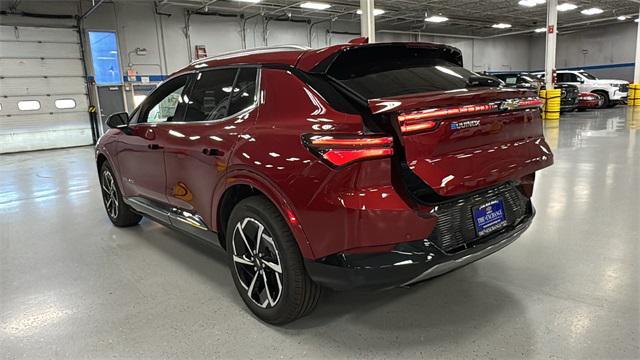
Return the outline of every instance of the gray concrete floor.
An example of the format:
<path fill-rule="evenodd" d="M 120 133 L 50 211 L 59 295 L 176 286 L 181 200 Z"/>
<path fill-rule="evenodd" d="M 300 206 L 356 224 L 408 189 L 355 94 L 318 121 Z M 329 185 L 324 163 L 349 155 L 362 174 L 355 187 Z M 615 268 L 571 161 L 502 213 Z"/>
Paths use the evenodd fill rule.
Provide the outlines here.
<path fill-rule="evenodd" d="M 266 326 L 249 314 L 236 292 L 220 251 L 146 220 L 138 228 L 118 229 L 111 225 L 103 211 L 91 147 L 0 156 L 0 358 L 298 358 L 302 357 L 361 358 L 574 358 L 579 359 L 640 358 L 639 327 L 640 153 L 640 122 L 631 125 L 624 107 L 614 109 L 564 115 L 558 127 L 548 126 L 545 132 L 556 154 L 556 165 L 539 173 L 534 199 L 539 213 L 531 229 L 517 242 L 498 253 L 462 269 L 408 289 L 397 289 L 379 293 L 326 293 L 316 313 L 284 328 Z"/>

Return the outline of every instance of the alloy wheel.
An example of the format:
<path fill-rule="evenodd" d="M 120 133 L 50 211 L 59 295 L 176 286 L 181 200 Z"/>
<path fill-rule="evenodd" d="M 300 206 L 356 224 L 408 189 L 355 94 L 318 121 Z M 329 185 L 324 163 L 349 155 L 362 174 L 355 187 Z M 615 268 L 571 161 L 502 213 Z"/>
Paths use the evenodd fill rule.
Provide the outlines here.
<path fill-rule="evenodd" d="M 118 199 L 116 186 L 112 174 L 108 171 L 104 171 L 102 178 L 102 188 L 103 198 L 107 212 L 112 219 L 116 219 L 118 215 Z"/>
<path fill-rule="evenodd" d="M 272 308 L 276 306 L 281 297 L 283 289 L 283 280 L 282 267 L 276 244 L 265 226 L 255 219 L 247 217 L 237 223 L 232 236 L 232 246 L 233 264 L 240 283 L 245 290 L 248 298 L 261 308 Z"/>

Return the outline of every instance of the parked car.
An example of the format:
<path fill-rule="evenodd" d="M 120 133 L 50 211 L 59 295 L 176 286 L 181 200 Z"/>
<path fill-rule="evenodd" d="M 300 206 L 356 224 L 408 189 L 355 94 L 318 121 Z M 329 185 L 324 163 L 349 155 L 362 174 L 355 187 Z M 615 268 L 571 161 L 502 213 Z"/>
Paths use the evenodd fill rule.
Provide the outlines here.
<path fill-rule="evenodd" d="M 510 87 L 536 90 L 537 91 L 546 89 L 544 84 L 537 76 L 527 73 L 494 73 L 493 75 L 505 82 L 505 86 Z M 573 111 L 577 108 L 578 96 L 579 91 L 577 86 L 569 84 L 557 84 L 557 88 L 561 89 L 561 112 L 569 112 Z"/>
<path fill-rule="evenodd" d="M 529 90 L 490 87 L 494 83 L 463 68 L 461 50 L 443 45 L 419 43 L 342 44 L 319 50 L 292 48 L 258 49 L 199 60 L 173 74 L 130 114 L 118 113 L 108 118 L 109 131 L 97 142 L 96 157 L 105 209 L 112 223 L 121 227 L 136 225 L 144 216 L 207 241 L 218 243 L 227 253 L 232 278 L 243 301 L 256 316 L 269 323 L 282 324 L 303 316 L 315 308 L 323 286 L 335 289 L 380 289 L 413 284 L 476 261 L 510 244 L 530 226 L 535 213 L 531 199 L 536 171 L 551 165 L 554 157 L 543 136 L 539 99 Z"/>
<path fill-rule="evenodd" d="M 537 77 L 527 73 L 492 73 L 492 75 L 498 78 L 504 82 L 506 86 L 516 88 L 530 89 L 532 90 L 539 91 L 542 85 L 541 81 Z"/>
<path fill-rule="evenodd" d="M 604 102 L 603 97 L 597 94 L 589 93 L 580 93 L 578 102 L 577 107 L 577 111 L 585 111 L 591 109 L 600 108 Z"/>
<path fill-rule="evenodd" d="M 629 85 L 629 82 L 621 80 L 599 79 L 591 74 L 583 70 L 577 71 L 561 70 L 557 72 L 557 83 L 562 84 L 570 84 L 578 86 L 580 92 L 594 93 L 603 97 L 603 103 L 601 107 L 613 107 L 618 104 L 626 102 Z M 544 76 L 544 73 L 536 73 L 537 76 Z"/>

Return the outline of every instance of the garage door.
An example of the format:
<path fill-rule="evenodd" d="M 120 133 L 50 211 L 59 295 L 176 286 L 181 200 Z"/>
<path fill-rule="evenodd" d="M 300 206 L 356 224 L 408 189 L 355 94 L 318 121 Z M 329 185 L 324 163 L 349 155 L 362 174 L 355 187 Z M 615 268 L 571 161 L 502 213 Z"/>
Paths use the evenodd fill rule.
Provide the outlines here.
<path fill-rule="evenodd" d="M 78 32 L 74 29 L 46 28 L 42 27 L 0 26 L 0 153 L 68 147 L 92 144 L 90 121 L 88 113 L 88 100 Z"/>

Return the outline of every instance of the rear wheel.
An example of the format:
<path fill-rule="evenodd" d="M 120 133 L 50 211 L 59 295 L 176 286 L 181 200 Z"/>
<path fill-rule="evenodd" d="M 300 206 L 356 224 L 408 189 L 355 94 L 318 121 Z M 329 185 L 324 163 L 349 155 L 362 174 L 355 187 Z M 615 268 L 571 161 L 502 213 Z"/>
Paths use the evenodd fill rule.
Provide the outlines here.
<path fill-rule="evenodd" d="M 122 195 L 115 180 L 115 176 L 109 165 L 105 162 L 101 167 L 100 174 L 100 183 L 104 206 L 109 218 L 113 224 L 119 227 L 126 227 L 136 225 L 141 221 L 142 217 L 132 211 L 130 207 L 124 203 Z"/>
<path fill-rule="evenodd" d="M 254 196 L 243 200 L 236 205 L 231 214 L 227 228 L 226 237 L 230 268 L 235 285 L 244 302 L 255 315 L 267 323 L 276 324 L 285 324 L 303 316 L 312 311 L 317 305 L 322 289 L 311 280 L 307 274 L 296 242 L 288 226 L 274 205 L 263 196 Z"/>

